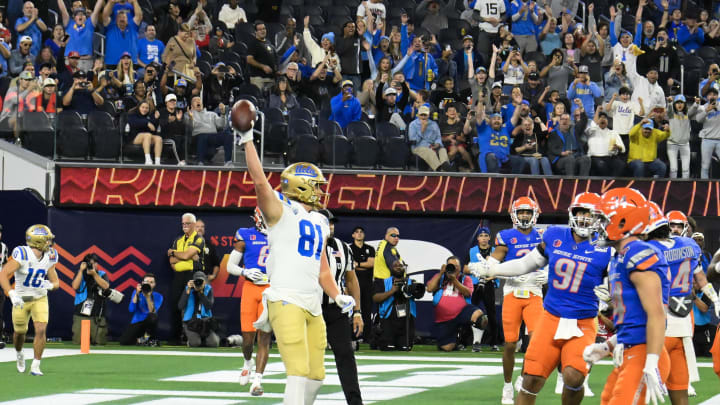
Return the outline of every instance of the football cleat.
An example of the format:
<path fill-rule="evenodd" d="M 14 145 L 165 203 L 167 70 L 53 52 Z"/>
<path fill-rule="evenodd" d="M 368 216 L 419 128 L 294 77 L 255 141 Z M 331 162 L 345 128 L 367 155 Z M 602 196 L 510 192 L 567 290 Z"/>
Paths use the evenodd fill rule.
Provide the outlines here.
<path fill-rule="evenodd" d="M 24 373 L 26 369 L 24 354 L 21 350 L 20 352 L 17 352 L 17 359 L 16 363 L 17 369 L 19 373 Z"/>
<path fill-rule="evenodd" d="M 260 374 L 256 374 L 254 378 L 249 391 L 252 396 L 262 396 L 264 392 L 263 388 L 261 384 L 261 376 Z"/>
<path fill-rule="evenodd" d="M 40 367 L 39 365 L 32 364 L 30 374 L 33 376 L 42 376 L 45 375 L 41 372 Z"/>
<path fill-rule="evenodd" d="M 253 370 L 255 366 L 255 362 L 251 358 L 251 360 L 245 362 L 240 375 L 239 380 L 240 385 L 244 385 L 248 384 L 252 375 L 252 370 Z"/>
<path fill-rule="evenodd" d="M 501 404 L 514 404 L 514 392 L 513 388 L 512 383 L 505 383 L 503 387 L 501 402 Z"/>

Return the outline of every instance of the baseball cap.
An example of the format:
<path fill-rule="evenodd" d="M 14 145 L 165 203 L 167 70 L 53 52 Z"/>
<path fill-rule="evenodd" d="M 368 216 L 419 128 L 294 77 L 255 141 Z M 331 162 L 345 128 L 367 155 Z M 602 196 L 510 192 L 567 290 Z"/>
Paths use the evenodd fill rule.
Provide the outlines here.
<path fill-rule="evenodd" d="M 674 103 L 677 102 L 686 102 L 686 99 L 684 95 L 680 94 L 678 95 L 676 95 L 673 101 Z"/>
<path fill-rule="evenodd" d="M 495 82 L 492 84 L 492 88 L 497 88 L 495 87 L 502 88 L 502 83 L 500 82 Z"/>
<path fill-rule="evenodd" d="M 463 37 L 463 41 L 468 40 L 472 41 L 474 40 L 472 36 L 473 35 L 466 35 Z"/>
<path fill-rule="evenodd" d="M 589 73 L 589 69 L 587 65 L 580 65 L 578 69 L 578 72 L 581 73 Z"/>
<path fill-rule="evenodd" d="M 522 100 L 521 104 L 527 105 L 530 106 L 530 102 L 527 100 Z"/>
<path fill-rule="evenodd" d="M 353 82 L 350 80 L 345 80 L 344 82 L 343 80 L 341 87 L 343 88 L 347 86 L 354 87 Z"/>
<path fill-rule="evenodd" d="M 319 213 L 326 217 L 330 223 L 337 223 L 338 221 L 338 219 L 327 209 L 322 209 L 317 212 Z"/>
<path fill-rule="evenodd" d="M 644 124 L 643 123 L 642 128 L 649 129 L 654 129 L 654 126 L 652 122 L 649 122 Z"/>
<path fill-rule="evenodd" d="M 531 80 L 539 80 L 540 78 L 538 73 L 536 72 L 532 72 L 528 75 L 528 79 Z"/>
<path fill-rule="evenodd" d="M 31 72 L 27 71 L 22 71 L 19 76 L 20 79 L 31 80 L 33 79 L 33 75 Z"/>
<path fill-rule="evenodd" d="M 489 228 L 485 227 L 480 227 L 478 230 L 477 235 L 483 234 L 487 234 L 490 235 L 490 231 Z"/>
<path fill-rule="evenodd" d="M 181 78 L 182 79 L 178 79 L 175 84 L 176 87 L 187 87 L 187 82 L 186 80 Z"/>
<path fill-rule="evenodd" d="M 175 94 L 169 93 L 165 98 L 165 103 L 167 103 L 174 100 L 175 101 L 177 101 L 177 98 Z"/>
<path fill-rule="evenodd" d="M 75 9 L 74 8 L 72 15 L 74 16 L 79 13 L 84 14 L 86 14 L 86 9 L 84 7 L 80 7 Z"/>
<path fill-rule="evenodd" d="M 47 77 L 49 78 L 44 79 L 43 83 L 43 87 L 50 86 L 56 86 L 56 82 L 53 78 Z"/>
<path fill-rule="evenodd" d="M 499 113 L 496 112 L 491 114 L 490 113 L 489 118 L 499 117 L 502 118 L 502 115 Z"/>
<path fill-rule="evenodd" d="M 31 37 L 26 35 L 27 36 L 22 36 L 20 40 L 21 44 L 23 42 L 30 42 L 32 43 L 33 41 Z"/>
<path fill-rule="evenodd" d="M 476 74 L 482 71 L 485 72 L 487 72 L 487 69 L 486 68 L 481 66 L 482 67 L 478 67 L 475 71 Z"/>
<path fill-rule="evenodd" d="M 86 78 L 87 76 L 85 72 L 86 71 L 78 70 L 73 74 L 73 78 Z"/>
<path fill-rule="evenodd" d="M 384 96 L 391 95 L 397 95 L 397 90 L 393 87 L 389 87 L 385 89 L 383 94 Z"/>
<path fill-rule="evenodd" d="M 202 280 L 207 281 L 207 276 L 204 272 L 200 271 L 197 271 L 193 273 L 193 280 Z"/>
<path fill-rule="evenodd" d="M 76 51 L 72 51 L 68 53 L 68 58 L 79 58 L 80 56 L 78 52 Z"/>
<path fill-rule="evenodd" d="M 121 59 L 126 57 L 131 58 L 131 54 L 128 52 L 123 52 L 121 56 Z"/>
<path fill-rule="evenodd" d="M 425 105 L 422 105 L 418 110 L 418 115 L 429 115 L 430 111 L 429 107 Z"/>

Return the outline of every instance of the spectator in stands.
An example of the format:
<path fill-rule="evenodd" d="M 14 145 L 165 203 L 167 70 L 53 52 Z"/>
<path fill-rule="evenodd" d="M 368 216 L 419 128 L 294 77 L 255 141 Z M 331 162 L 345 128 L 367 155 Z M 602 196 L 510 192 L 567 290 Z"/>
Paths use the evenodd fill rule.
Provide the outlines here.
<path fill-rule="evenodd" d="M 208 281 L 206 274 L 200 270 L 193 273 L 193 279 L 188 282 L 182 295 L 178 303 L 178 308 L 183 315 L 183 326 L 184 332 L 187 338 L 187 345 L 190 347 L 219 347 L 219 338 L 215 332 L 213 324 L 212 309 L 214 302 L 214 296 L 212 288 Z"/>
<path fill-rule="evenodd" d="M 438 68 L 434 58 L 430 53 L 430 43 L 420 36 L 416 36 L 413 42 L 414 53 L 410 57 L 403 70 L 406 79 L 411 90 L 416 91 L 421 89 L 430 90 L 431 85 L 438 73 Z"/>
<path fill-rule="evenodd" d="M 602 92 L 603 88 L 603 69 L 602 64 L 605 49 L 603 39 L 599 36 L 597 32 L 594 32 L 586 36 L 580 50 L 580 64 L 588 67 L 588 71 L 590 82 L 595 83 Z"/>
<path fill-rule="evenodd" d="M 683 47 L 688 52 L 692 52 L 698 49 L 703 45 L 704 39 L 704 30 L 698 25 L 697 16 L 692 10 L 691 12 L 687 14 L 684 26 L 680 27 L 677 32 L 677 38 L 679 45 Z"/>
<path fill-rule="evenodd" d="M 708 77 L 702 80 L 699 85 L 699 97 L 705 98 L 707 93 L 710 88 L 713 88 L 720 92 L 720 68 L 717 63 L 711 63 L 708 68 Z"/>
<path fill-rule="evenodd" d="M 73 110 L 82 115 L 86 115 L 95 110 L 96 106 L 100 106 L 105 102 L 100 94 L 103 89 L 103 82 L 97 89 L 93 89 L 93 84 L 87 80 L 87 76 L 84 71 L 80 70 L 73 73 L 73 84 L 63 97 L 63 106 L 69 110 Z"/>
<path fill-rule="evenodd" d="M 287 80 L 289 88 L 297 95 L 301 89 L 303 76 L 299 69 L 299 65 L 295 62 L 291 62 L 287 64 L 285 71 L 285 76 Z"/>
<path fill-rule="evenodd" d="M 486 110 L 489 114 L 498 113 L 502 111 L 503 102 L 503 98 L 507 97 L 502 94 L 502 82 L 494 82 L 492 85 L 491 90 L 488 96 L 487 95 L 485 106 L 486 106 Z M 506 103 L 510 100 L 504 100 Z M 476 106 L 480 106 L 479 102 Z"/>
<path fill-rule="evenodd" d="M 411 143 L 412 153 L 419 157 L 434 171 L 440 170 L 445 171 L 450 171 L 451 167 L 448 161 L 448 156 L 447 151 L 442 145 L 441 133 L 437 123 L 429 119 L 430 109 L 425 104 L 418 109 L 417 118 L 410 123 L 408 131 L 408 138 Z"/>
<path fill-rule="evenodd" d="M 18 119 L 22 117 L 25 110 L 24 100 L 33 88 L 34 78 L 32 74 L 28 71 L 23 71 L 19 76 L 18 85 L 9 87 L 4 99 L 2 112 L 0 115 L 0 132 L 14 132 L 14 140 L 19 142 L 19 129 L 16 125 Z"/>
<path fill-rule="evenodd" d="M 340 67 L 341 65 L 344 78 L 353 82 L 354 87 L 359 88 L 361 85 L 360 71 L 361 65 L 361 58 L 360 54 L 361 48 L 361 39 L 357 32 L 354 21 L 346 21 L 342 28 L 344 34 L 336 39 L 336 50 L 340 60 Z"/>
<path fill-rule="evenodd" d="M 539 104 L 539 100 L 548 94 L 549 90 L 549 87 L 544 86 L 538 72 L 532 72 L 527 75 L 527 80 L 521 87 L 521 91 L 525 99 L 529 101 L 530 105 L 534 106 Z"/>
<path fill-rule="evenodd" d="M 434 56 L 440 56 L 435 59 L 438 66 L 438 77 L 449 77 L 453 78 L 457 76 L 457 65 L 453 58 L 454 52 L 450 43 L 446 44 L 441 47 L 432 39 L 432 46 L 436 49 L 441 49 L 438 55 L 436 51 L 433 55 Z"/>
<path fill-rule="evenodd" d="M 501 113 L 495 112 L 491 113 L 486 119 L 486 110 L 484 105 L 478 104 L 476 112 L 477 143 L 479 147 L 478 165 L 482 173 L 489 173 L 510 172 L 514 174 L 521 174 L 525 166 L 524 158 L 510 154 L 510 148 L 511 136 L 509 126 L 503 124 Z M 519 115 L 519 109 L 516 109 L 516 115 Z"/>
<path fill-rule="evenodd" d="M 635 101 L 639 102 L 642 100 L 643 107 L 645 111 L 650 112 L 656 110 L 656 109 L 664 111 L 665 109 L 665 94 L 662 87 L 658 82 L 658 68 L 655 65 L 648 70 L 646 77 L 639 76 L 634 79 L 635 87 L 632 98 Z"/>
<path fill-rule="evenodd" d="M 575 74 L 575 68 L 572 60 L 566 60 L 563 52 L 559 49 L 555 49 L 552 53 L 550 62 L 541 70 L 539 74 L 541 78 L 547 77 L 547 82 L 550 89 L 559 91 L 559 97 L 564 97 L 568 88 L 570 76 Z"/>
<path fill-rule="evenodd" d="M 670 89 L 675 83 L 679 83 L 680 75 L 680 62 L 677 54 L 678 52 L 675 46 L 669 41 L 667 32 L 664 28 L 660 28 L 657 32 L 654 46 L 647 48 L 645 54 L 638 57 L 637 65 L 643 65 L 639 70 L 647 73 L 651 68 L 655 67 L 658 72 L 658 82 L 665 92 L 669 93 Z"/>
<path fill-rule="evenodd" d="M 268 108 L 276 108 L 280 110 L 285 114 L 287 114 L 289 110 L 300 107 L 294 93 L 288 84 L 287 76 L 279 76 L 274 87 L 271 91 L 270 97 L 268 103 Z"/>
<path fill-rule="evenodd" d="M 696 97 L 692 106 L 688 109 L 685 96 L 679 93 L 674 99 L 668 96 L 668 103 L 667 108 L 670 127 L 670 136 L 667 143 L 667 152 L 670 168 L 669 178 L 678 178 L 678 167 L 677 162 L 679 154 L 682 166 L 681 178 L 689 178 L 690 174 L 690 159 L 691 155 L 690 144 L 691 125 L 690 120 L 695 118 L 700 105 L 700 99 Z"/>
<path fill-rule="evenodd" d="M 635 116 L 644 116 L 645 112 L 641 98 L 639 101 L 631 101 L 631 90 L 626 87 L 621 87 L 618 93 L 615 93 L 605 107 L 605 111 L 609 113 L 613 120 L 613 130 L 619 134 L 625 147 L 625 153 L 621 153 L 621 158 L 625 156 L 629 149 L 629 132 L 634 124 Z"/>
<path fill-rule="evenodd" d="M 604 91 L 605 97 L 604 95 L 605 102 L 609 102 L 612 97 L 617 95 L 621 88 L 624 87 L 628 89 L 631 95 L 633 90 L 633 81 L 628 76 L 624 63 L 618 59 L 616 59 L 613 64 L 612 68 L 604 74 L 605 82 Z"/>
<path fill-rule="evenodd" d="M 323 34 L 319 45 L 315 41 L 310 33 L 310 19 L 307 15 L 304 20 L 303 40 L 305 47 L 311 55 L 312 65 L 314 65 L 327 58 L 328 67 L 330 68 L 336 66 L 341 70 L 341 64 L 339 55 L 336 53 L 334 44 L 335 42 L 335 33 L 330 32 Z"/>
<path fill-rule="evenodd" d="M 552 164 L 554 173 L 569 176 L 588 176 L 590 171 L 591 159 L 581 149 L 575 129 L 576 126 L 586 126 L 579 122 L 576 122 L 575 126 L 571 125 L 570 115 L 566 113 L 560 117 L 558 126 L 548 135 L 547 146 L 547 155 Z M 581 105 L 576 108 L 582 108 Z"/>
<path fill-rule="evenodd" d="M 709 179 L 709 172 L 713 156 L 720 156 L 720 112 L 717 107 L 718 91 L 715 87 L 711 87 L 706 93 L 707 103 L 699 108 L 696 117 L 696 121 L 704 126 L 699 135 L 702 140 L 701 147 L 701 179 Z"/>
<path fill-rule="evenodd" d="M 309 79 L 303 80 L 301 93 L 310 97 L 315 102 L 316 106 L 322 106 L 330 101 L 331 97 L 335 96 L 340 90 L 338 84 L 342 79 L 342 75 L 336 65 L 331 75 L 328 71 L 327 66 L 325 62 L 320 62 Z"/>
<path fill-rule="evenodd" d="M 74 51 L 69 54 L 67 58 L 68 64 L 63 66 L 58 66 L 58 71 L 59 87 L 61 92 L 66 93 L 74 83 L 73 79 L 76 72 L 81 71 L 79 67 L 79 63 L 80 57 L 79 53 Z"/>
<path fill-rule="evenodd" d="M 528 65 L 523 61 L 522 56 L 519 50 L 513 49 L 508 53 L 505 61 L 502 65 L 502 70 L 504 77 L 503 94 L 509 94 L 513 87 L 522 85 L 526 74 L 528 71 Z"/>
<path fill-rule="evenodd" d="M 203 86 L 205 90 L 203 93 L 206 100 L 204 104 L 209 109 L 213 110 L 218 107 L 220 103 L 227 103 L 230 99 L 232 88 L 237 85 L 236 74 L 235 70 L 232 66 L 228 66 L 221 62 L 217 62 L 213 68 L 209 76 L 205 78 L 205 82 Z"/>
<path fill-rule="evenodd" d="M 705 31 L 704 43 L 702 44 L 705 46 L 709 46 L 716 47 L 720 46 L 720 21 L 714 19 L 710 21 L 707 29 Z"/>
<path fill-rule="evenodd" d="M 511 147 L 511 152 L 522 157 L 530 168 L 531 175 L 539 175 L 541 168 L 544 175 L 553 175 L 549 159 L 543 155 L 544 149 L 544 145 L 542 145 L 543 132 L 547 133 L 547 129 L 538 117 L 534 119 L 528 116 L 521 119 L 517 126 L 512 130 L 513 140 Z M 537 122 L 539 131 L 534 130 Z"/>
<path fill-rule="evenodd" d="M 538 6 L 533 2 L 527 2 L 520 0 L 515 0 L 510 3 L 510 14 L 512 22 L 512 33 L 518 44 L 519 49 L 521 53 L 534 52 L 537 50 L 537 41 L 535 35 L 535 27 L 540 23 L 541 18 L 538 14 Z"/>
<path fill-rule="evenodd" d="M 192 126 L 192 135 L 196 140 L 198 165 L 203 166 L 208 158 L 208 146 L 212 150 L 219 146 L 223 146 L 225 167 L 232 165 L 233 135 L 225 131 L 219 132 L 225 125 L 226 121 L 225 117 L 226 107 L 222 102 L 219 106 L 220 116 L 214 112 L 205 110 L 200 97 L 196 96 L 192 100 L 192 108 L 188 113 Z"/>
<path fill-rule="evenodd" d="M 62 47 L 62 49 L 64 54 L 66 47 L 69 37 L 66 40 L 65 35 L 66 35 L 65 30 L 62 24 L 60 22 L 53 27 L 51 38 L 45 39 L 44 46 L 48 47 L 52 50 L 53 56 L 56 60 L 61 56 L 60 53 Z"/>
<path fill-rule="evenodd" d="M 625 168 L 625 163 L 618 155 L 626 152 L 624 144 L 617 131 L 608 128 L 608 115 L 601 104 L 596 110 L 594 117 L 585 131 L 587 138 L 587 152 L 591 159 L 591 175 L 607 178 L 617 177 L 621 177 Z"/>
<path fill-rule="evenodd" d="M 185 159 L 186 153 L 186 133 L 184 115 L 182 110 L 177 107 L 177 95 L 170 93 L 165 98 L 165 107 L 160 110 L 159 122 L 161 130 L 160 136 L 164 139 L 169 139 L 175 142 L 176 149 L 180 157 L 179 166 L 184 166 L 186 163 Z"/>
<path fill-rule="evenodd" d="M 633 43 L 633 38 L 630 32 L 623 30 L 620 34 L 620 40 L 617 39 L 615 30 L 611 28 L 610 33 L 610 40 L 613 47 L 613 59 L 622 61 L 625 65 L 628 77 L 633 77 L 636 73 L 636 62 L 637 58 L 636 53 L 637 48 Z M 616 14 L 615 9 L 612 5 L 610 8 L 611 19 L 611 23 L 614 29 Z"/>
<path fill-rule="evenodd" d="M 27 36 L 32 39 L 31 43 L 30 52 L 35 55 L 39 52 L 42 45 L 42 36 L 44 32 L 48 30 L 47 26 L 38 16 L 39 11 L 34 5 L 32 1 L 26 1 L 23 5 L 23 16 L 17 19 L 14 26 L 18 37 L 17 47 L 21 47 L 21 42 L 23 37 Z"/>
<path fill-rule="evenodd" d="M 27 101 L 28 105 L 27 104 L 28 111 L 43 111 L 50 115 L 59 113 L 62 109 L 62 106 L 58 104 L 57 95 L 57 87 L 56 82 L 53 78 L 49 77 L 44 80 L 41 93 L 37 93 L 35 97 L 29 97 Z"/>
<path fill-rule="evenodd" d="M 190 102 L 194 92 L 187 89 L 188 85 L 186 79 L 178 79 L 174 84 L 172 93 L 170 91 L 166 86 L 167 76 L 167 69 L 166 69 L 161 80 L 161 86 L 164 94 L 173 94 L 177 95 L 177 108 L 181 110 L 186 112 L 190 106 Z"/>
<path fill-rule="evenodd" d="M 486 59 L 490 54 L 490 44 L 494 44 L 498 42 L 499 38 L 498 32 L 501 24 L 505 19 L 506 7 L 504 1 L 498 0 L 480 0 L 475 2 L 474 9 L 478 11 L 480 17 L 478 42 L 478 50 Z"/>
<path fill-rule="evenodd" d="M 85 8 L 76 8 L 72 9 L 72 21 L 65 5 L 64 0 L 58 0 L 57 4 L 62 20 L 62 25 L 67 32 L 68 38 L 57 38 L 60 34 L 56 28 L 53 32 L 53 39 L 56 46 L 60 47 L 59 39 L 66 44 L 64 52 L 65 57 L 69 57 L 72 52 L 76 52 L 80 57 L 79 68 L 87 72 L 92 68 L 93 64 L 92 60 L 93 52 L 93 38 L 95 29 L 98 23 L 98 18 L 102 9 L 104 4 L 104 0 L 98 0 L 89 19 L 87 17 Z M 112 4 L 113 2 L 109 0 L 108 3 Z M 108 42 L 106 48 L 110 46 Z"/>
<path fill-rule="evenodd" d="M 138 76 L 134 69 L 130 53 L 124 51 L 114 71 L 110 72 L 110 79 L 115 87 L 119 89 L 126 97 L 132 96 L 133 92 L 134 83 L 137 83 Z M 133 106 L 128 106 L 128 110 Z"/>
<path fill-rule="evenodd" d="M 34 62 L 36 55 L 31 52 L 30 51 L 33 41 L 31 37 L 27 36 L 22 36 L 19 40 L 19 44 L 18 48 L 12 51 L 9 61 L 9 71 L 12 76 L 16 76 L 22 71 L 24 62 Z"/>
<path fill-rule="evenodd" d="M 433 105 L 437 106 L 439 110 L 444 110 L 446 105 L 464 101 L 455 89 L 455 83 L 453 77 L 447 76 L 440 80 L 443 86 L 443 87 L 436 90 L 431 93 L 430 101 Z"/>
<path fill-rule="evenodd" d="M 416 6 L 415 13 L 415 18 L 422 19 L 421 27 L 437 37 L 442 29 L 448 28 L 448 14 L 456 13 L 455 8 L 455 1 L 449 1 L 441 7 L 440 0 L 424 0 Z"/>
<path fill-rule="evenodd" d="M 148 25 L 145 30 L 145 34 L 144 38 L 139 39 L 137 47 L 138 49 L 138 55 L 137 64 L 144 68 L 151 63 L 160 63 L 162 54 L 164 53 L 165 46 L 156 36 L 157 34 L 155 25 Z"/>
<path fill-rule="evenodd" d="M 214 59 L 219 59 L 221 54 L 227 49 L 229 49 L 233 47 L 235 43 L 232 41 L 227 39 L 225 35 L 224 29 L 220 26 L 216 26 L 212 37 L 209 42 L 208 50 Z"/>
<path fill-rule="evenodd" d="M 181 74 L 186 80 L 190 78 L 194 77 L 194 69 L 196 61 L 196 47 L 193 39 L 191 30 L 189 24 L 181 24 L 176 35 L 169 39 L 165 44 L 166 46 L 161 58 L 163 63 L 167 65 L 167 70 Z"/>
<path fill-rule="evenodd" d="M 129 312 L 133 314 L 130 326 L 123 333 L 119 339 L 120 345 L 134 345 L 138 343 L 138 339 L 148 334 L 150 340 L 155 341 L 158 322 L 158 317 L 157 312 L 160 308 L 163 302 L 163 296 L 154 290 L 156 283 L 156 278 L 154 274 L 150 273 L 146 273 L 141 284 L 139 283 L 133 293 L 129 306 Z"/>
<path fill-rule="evenodd" d="M 474 43 L 472 35 L 465 35 L 463 38 L 463 50 L 458 50 L 455 54 L 454 61 L 456 65 L 457 74 L 453 77 L 456 79 L 458 89 L 463 90 L 470 87 L 469 79 L 473 77 L 475 68 L 480 67 L 484 65 L 484 61 L 482 57 L 474 48 Z"/>
<path fill-rule="evenodd" d="M 155 159 L 155 165 L 160 165 L 160 160 L 162 152 L 162 138 L 158 134 L 158 124 L 159 112 L 152 112 L 149 101 L 143 100 L 137 106 L 129 111 L 127 118 L 130 129 L 128 140 L 135 145 L 142 145 L 145 159 L 145 165 L 152 165 L 153 161 L 151 157 L 151 146 L 153 150 Z"/>
<path fill-rule="evenodd" d="M 652 118 L 653 114 L 650 114 L 648 118 L 645 118 L 631 129 L 629 136 L 630 140 L 630 145 L 628 157 L 628 165 L 634 178 L 649 177 L 648 174 L 655 178 L 664 177 L 666 172 L 667 166 L 663 161 L 657 158 L 657 145 L 668 138 L 670 134 L 669 129 L 669 124 L 664 124 L 662 130 L 654 128 Z"/>
<path fill-rule="evenodd" d="M 367 0 L 361 2 L 358 6 L 356 13 L 356 19 L 362 19 L 367 17 L 368 13 L 375 19 L 379 19 L 382 20 L 386 19 L 386 8 L 382 0 Z"/>
<path fill-rule="evenodd" d="M 406 125 L 402 117 L 402 113 L 405 109 L 409 99 L 410 91 L 405 82 L 399 83 L 393 82 L 386 88 L 384 82 L 379 82 L 375 94 L 375 104 L 377 108 L 377 113 L 375 117 L 376 123 L 389 122 L 395 125 L 401 130 L 405 129 Z M 397 85 L 401 88 L 399 100 L 398 98 Z"/>
<path fill-rule="evenodd" d="M 374 82 L 370 79 L 366 79 L 363 83 L 361 91 L 357 92 L 356 96 L 361 105 L 363 113 L 367 114 L 369 118 L 373 118 L 377 119 L 376 96 Z"/>
<path fill-rule="evenodd" d="M 35 91 L 40 89 L 41 82 L 38 82 L 35 73 L 35 68 L 33 62 L 24 62 L 22 72 L 27 71 L 31 73 L 33 77 L 33 81 L 30 87 L 30 91 Z M 19 78 L 15 76 L 10 82 L 8 87 L 17 87 L 18 85 Z"/>
<path fill-rule="evenodd" d="M 439 272 L 433 276 L 427 284 L 427 291 L 433 295 L 434 313 L 434 336 L 437 341 L 438 348 L 443 351 L 452 351 L 456 349 L 458 342 L 458 332 L 460 327 L 471 324 L 480 326 L 483 330 L 487 324 L 487 317 L 481 309 L 470 303 L 474 288 L 471 277 L 463 274 L 461 264 L 457 256 L 450 256 L 441 267 Z"/>
<path fill-rule="evenodd" d="M 472 103 L 468 108 L 474 109 L 479 103 L 483 103 L 488 99 L 491 92 L 491 82 L 488 78 L 488 73 L 485 67 L 482 66 L 475 69 L 474 75 L 468 79 L 471 91 L 471 97 Z"/>
<path fill-rule="evenodd" d="M 474 164 L 473 159 L 468 149 L 468 138 L 473 130 L 470 124 L 471 115 L 469 113 L 464 126 L 461 117 L 458 112 L 456 104 L 452 103 L 445 106 L 445 119 L 441 121 L 439 125 L 443 144 L 447 151 L 449 161 L 456 170 L 461 169 L 464 171 L 474 171 Z"/>
<path fill-rule="evenodd" d="M 202 2 L 199 2 L 193 13 L 188 21 L 188 24 L 191 28 L 194 40 L 198 49 L 207 50 L 210 38 L 210 32 L 212 28 L 212 22 L 203 8 Z"/>
<path fill-rule="evenodd" d="M 274 45 L 276 49 L 278 54 L 284 53 L 286 51 L 295 44 L 295 41 L 298 36 L 296 29 L 296 19 L 289 16 L 285 24 L 285 30 L 277 32 L 274 39 Z M 302 49 L 297 49 L 298 55 L 303 53 Z M 302 40 L 295 46 L 302 46 Z"/>
<path fill-rule="evenodd" d="M 56 74 L 56 67 L 57 63 L 52 53 L 52 50 L 48 47 L 43 47 L 40 52 L 37 56 L 34 63 L 35 71 L 42 74 L 42 65 L 47 67 L 48 74 L 54 71 Z"/>
<path fill-rule="evenodd" d="M 660 28 L 667 28 L 669 37 L 672 42 L 678 42 L 678 32 L 680 28 L 685 26 L 682 20 L 682 11 L 678 8 L 670 10 L 667 9 L 663 10 L 670 13 L 670 23 L 667 27 L 668 18 L 664 14 Z"/>
<path fill-rule="evenodd" d="M 277 56 L 274 48 L 267 39 L 267 28 L 263 21 L 257 20 L 255 23 L 255 37 L 248 45 L 248 52 L 247 63 L 249 68 L 250 82 L 261 90 L 274 84 L 274 77 L 277 71 Z"/>
<path fill-rule="evenodd" d="M 130 15 L 126 10 L 120 10 L 114 19 L 111 15 L 113 9 L 114 1 L 109 1 L 105 6 L 103 12 L 103 22 L 106 37 L 105 60 L 106 65 L 114 65 L 118 64 L 121 58 L 126 52 L 130 54 L 133 63 L 137 63 L 137 55 L 138 29 L 143 17 L 143 12 L 137 0 L 128 0 L 133 7 L 133 11 L 134 15 Z"/>
<path fill-rule="evenodd" d="M 11 51 L 10 38 L 9 30 L 0 30 L 0 78 L 4 77 L 8 75 L 8 61 L 11 57 Z"/>
<path fill-rule="evenodd" d="M 155 14 L 158 18 L 158 32 L 159 30 L 158 38 L 167 46 L 171 38 L 178 33 L 183 22 L 183 18 L 180 14 L 179 0 L 169 0 L 167 12 L 164 12 L 160 10 Z"/>
<path fill-rule="evenodd" d="M 341 128 L 345 129 L 349 123 L 362 120 L 362 109 L 360 103 L 353 93 L 353 82 L 349 80 L 345 80 L 342 84 L 342 89 L 341 93 L 332 98 L 330 102 L 331 108 L 331 113 L 329 120 L 337 122 Z"/>
<path fill-rule="evenodd" d="M 129 111 L 134 108 L 138 106 L 143 102 L 148 102 L 151 112 L 155 112 L 156 108 L 152 98 L 151 93 L 148 92 L 144 82 L 142 81 L 138 81 L 133 84 L 133 90 L 127 96 L 123 98 L 123 103 L 126 111 Z"/>
<path fill-rule="evenodd" d="M 558 27 L 557 20 L 551 16 L 548 16 L 548 20 L 541 31 L 538 35 L 539 43 L 542 53 L 546 56 L 550 56 L 554 49 L 558 49 L 562 47 L 561 36 L 563 36 L 568 27 L 564 26 L 562 30 Z"/>
<path fill-rule="evenodd" d="M 241 23 L 247 23 L 247 17 L 245 12 L 242 8 L 238 6 L 238 0 L 229 0 L 229 2 L 223 5 L 219 13 L 218 18 L 219 21 L 222 21 L 229 30 L 234 30 L 236 24 Z"/>
<path fill-rule="evenodd" d="M 585 65 L 581 65 L 578 69 L 578 76 L 569 87 L 567 94 L 567 98 L 574 101 L 571 106 L 571 112 L 574 112 L 580 106 L 582 106 L 584 110 L 592 112 L 595 111 L 595 99 L 603 96 L 602 88 L 590 80 L 589 73 L 589 68 Z M 579 99 L 580 103 L 574 102 Z"/>

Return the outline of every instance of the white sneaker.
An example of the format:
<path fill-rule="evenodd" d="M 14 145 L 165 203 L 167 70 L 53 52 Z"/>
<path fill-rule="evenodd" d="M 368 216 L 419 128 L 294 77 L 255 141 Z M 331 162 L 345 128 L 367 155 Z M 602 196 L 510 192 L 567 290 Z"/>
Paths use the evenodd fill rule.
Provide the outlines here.
<path fill-rule="evenodd" d="M 595 395 L 591 390 L 589 386 L 588 379 L 589 381 L 589 374 L 587 378 L 586 376 L 584 383 L 583 382 L 584 390 L 584 396 L 587 397 L 594 397 Z"/>
<path fill-rule="evenodd" d="M 689 397 L 693 397 L 697 396 L 696 390 L 692 386 L 690 383 L 688 386 L 688 395 Z"/>
<path fill-rule="evenodd" d="M 247 385 L 249 382 L 252 375 L 252 370 L 254 369 L 255 365 L 254 360 L 246 361 L 242 369 L 239 380 L 240 385 Z"/>
<path fill-rule="evenodd" d="M 31 369 L 30 374 L 34 376 L 42 376 L 45 375 L 41 372 L 40 367 L 39 365 L 34 365 L 34 363 L 31 367 Z"/>
<path fill-rule="evenodd" d="M 24 354 L 22 351 L 21 352 L 17 352 L 17 369 L 19 373 L 24 373 L 26 369 Z"/>
<path fill-rule="evenodd" d="M 513 388 L 512 383 L 505 383 L 503 387 L 502 397 L 501 402 L 501 404 L 514 404 L 514 392 Z"/>
<path fill-rule="evenodd" d="M 261 384 L 261 375 L 259 374 L 255 374 L 254 378 L 249 391 L 252 396 L 261 396 L 265 393 Z"/>
<path fill-rule="evenodd" d="M 564 387 L 564 383 L 562 375 L 562 373 L 558 371 L 557 378 L 555 389 L 555 394 L 562 394 Z"/>

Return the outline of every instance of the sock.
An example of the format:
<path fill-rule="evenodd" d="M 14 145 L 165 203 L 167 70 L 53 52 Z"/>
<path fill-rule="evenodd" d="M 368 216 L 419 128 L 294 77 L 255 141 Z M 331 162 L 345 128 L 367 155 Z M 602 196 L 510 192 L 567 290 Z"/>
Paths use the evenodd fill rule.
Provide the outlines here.
<path fill-rule="evenodd" d="M 160 165 L 160 157 L 155 157 L 155 165 Z"/>
<path fill-rule="evenodd" d="M 481 343 L 482 338 L 484 334 L 484 330 L 479 329 L 473 326 L 472 328 L 473 338 L 473 343 Z"/>
<path fill-rule="evenodd" d="M 323 384 L 323 380 L 318 380 L 306 379 L 304 396 L 305 400 L 304 405 L 310 405 L 314 404 L 316 398 L 319 391 Z"/>
<path fill-rule="evenodd" d="M 16 354 L 19 355 L 22 353 L 22 350 L 16 350 Z"/>
<path fill-rule="evenodd" d="M 150 154 L 146 154 L 148 153 L 144 154 L 146 164 L 148 163 L 152 163 L 152 160 Z"/>
<path fill-rule="evenodd" d="M 33 359 L 32 366 L 32 368 L 39 368 L 40 366 L 41 360 L 35 359 Z"/>
<path fill-rule="evenodd" d="M 307 377 L 289 375 L 286 380 L 286 384 L 285 388 L 284 395 L 283 405 L 305 405 L 305 388 L 307 380 Z"/>

